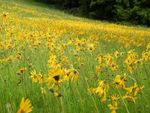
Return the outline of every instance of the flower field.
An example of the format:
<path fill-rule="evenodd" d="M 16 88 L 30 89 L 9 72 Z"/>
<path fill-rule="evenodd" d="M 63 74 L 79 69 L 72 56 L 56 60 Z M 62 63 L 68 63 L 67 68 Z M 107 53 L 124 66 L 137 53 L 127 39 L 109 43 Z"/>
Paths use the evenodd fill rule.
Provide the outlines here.
<path fill-rule="evenodd" d="M 137 26 L 132 27 L 132 26 L 119 25 L 110 23 L 91 20 L 71 16 L 57 10 L 49 8 L 46 6 L 34 3 L 30 4 L 27 2 L 23 2 L 8 0 L 0 0 L 0 70 L 0 113 L 81 113 L 148 113 L 150 109 L 150 28 L 146 28 Z"/>

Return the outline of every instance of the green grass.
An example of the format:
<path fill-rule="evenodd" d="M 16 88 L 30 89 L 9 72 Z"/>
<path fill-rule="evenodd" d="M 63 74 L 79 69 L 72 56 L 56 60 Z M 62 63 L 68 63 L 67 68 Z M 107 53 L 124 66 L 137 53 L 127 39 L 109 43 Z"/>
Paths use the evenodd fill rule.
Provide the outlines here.
<path fill-rule="evenodd" d="M 149 60 L 142 65 L 138 65 L 137 69 L 135 70 L 133 74 L 130 74 L 124 66 L 123 62 L 127 56 L 127 52 L 133 48 L 141 57 L 141 52 L 146 50 L 146 46 L 150 41 L 150 29 L 142 27 L 136 26 L 129 26 L 117 25 L 110 23 L 86 19 L 72 16 L 44 4 L 36 3 L 32 1 L 16 0 L 0 0 L 0 10 L 1 14 L 6 12 L 10 18 L 8 22 L 8 27 L 7 24 L 3 26 L 3 22 L 0 22 L 1 27 L 0 32 L 1 34 L 0 41 L 6 40 L 9 38 L 13 40 L 13 44 L 15 44 L 15 47 L 10 49 L 0 49 L 0 59 L 6 58 L 11 55 L 15 55 L 19 51 L 22 55 L 22 60 L 9 61 L 5 63 L 0 63 L 0 96 L 1 94 L 0 103 L 0 113 L 16 113 L 19 107 L 20 102 L 22 97 L 26 97 L 30 99 L 33 107 L 32 113 L 109 113 L 110 111 L 107 106 L 110 102 L 110 98 L 106 103 L 102 103 L 99 96 L 89 93 L 88 89 L 97 86 L 97 80 L 100 79 L 104 80 L 109 79 L 114 79 L 116 74 L 123 74 L 125 71 L 127 74 L 127 85 L 130 86 L 134 84 L 134 81 L 129 78 L 135 78 L 139 86 L 140 85 L 144 85 L 144 89 L 142 91 L 138 96 L 136 103 L 130 102 L 125 102 L 127 106 L 121 101 L 117 111 L 119 113 L 126 113 L 129 109 L 129 113 L 148 113 L 150 109 L 150 79 L 149 75 L 150 71 L 150 64 Z M 60 61 L 62 57 L 59 53 L 63 46 L 60 45 L 67 44 L 72 39 L 74 43 L 78 37 L 80 39 L 86 40 L 84 46 L 80 46 L 85 50 L 79 52 L 77 56 L 73 55 L 76 45 L 70 45 L 66 47 L 68 48 L 62 50 L 63 52 L 63 56 L 67 56 L 69 60 L 69 64 L 66 64 L 66 68 L 73 64 L 74 68 L 78 71 L 79 75 L 79 81 L 74 81 L 70 80 L 66 83 L 61 85 L 59 91 L 62 95 L 62 97 L 54 97 L 52 93 L 48 89 L 46 94 L 42 95 L 40 90 L 41 84 L 32 83 L 32 81 L 29 77 L 31 71 L 35 69 L 36 70 L 47 75 L 49 69 L 48 67 L 49 51 L 45 46 L 47 39 L 42 37 L 46 37 L 46 33 L 44 25 L 48 28 L 52 25 L 47 22 L 56 21 L 56 27 L 52 33 L 56 32 L 56 35 L 60 33 L 59 31 L 57 34 L 57 29 L 63 30 L 64 34 L 58 35 L 58 40 L 54 43 L 56 47 L 54 51 Z M 117 59 L 117 64 L 120 66 L 119 71 L 115 72 L 111 71 L 108 67 L 103 74 L 97 75 L 95 71 L 96 66 L 98 63 L 96 60 L 98 54 L 113 54 L 117 50 L 125 53 L 120 59 Z M 126 38 L 134 41 L 132 42 L 129 41 L 129 45 L 127 48 L 122 42 L 118 42 L 119 38 L 113 38 L 119 36 L 124 37 L 128 37 Z M 91 52 L 87 51 L 86 43 L 91 43 L 97 46 L 96 47 L 95 51 Z M 31 40 L 25 39 L 20 41 L 16 41 L 20 36 L 25 38 L 29 36 L 27 33 L 35 35 L 35 39 Z M 38 49 L 33 49 L 33 43 L 37 36 L 41 43 Z M 21 67 L 25 67 L 27 69 L 23 75 L 17 75 L 16 71 L 17 72 Z M 7 36 L 7 29 L 14 29 L 13 36 Z M 83 65 L 79 66 L 80 62 L 77 61 L 78 56 L 83 59 Z M 119 94 L 118 92 L 112 89 L 110 93 L 115 94 Z M 38 32 L 42 31 L 42 33 L 36 36 L 34 33 Z M 113 36 L 113 37 L 110 41 L 105 38 Z M 137 46 L 138 41 L 143 45 Z M 28 67 L 31 62 L 32 64 L 32 68 Z M 32 25 L 34 21 L 35 21 L 36 25 Z M 47 88 L 47 84 L 42 84 Z M 57 24 L 58 21 L 63 22 Z M 94 39 L 90 38 L 94 35 Z M 96 37 L 100 37 L 97 41 Z M 19 33 L 24 34 L 19 36 Z M 117 29 L 116 32 L 112 30 Z M 28 24 L 30 21 L 32 24 Z M 124 29 L 127 32 L 123 32 Z M 128 44 L 128 41 L 124 43 Z M 19 83 L 20 79 L 22 81 Z M 43 23 L 43 25 L 39 25 Z M 73 27 L 71 26 L 73 23 Z M 83 27 L 79 25 L 83 25 Z"/>

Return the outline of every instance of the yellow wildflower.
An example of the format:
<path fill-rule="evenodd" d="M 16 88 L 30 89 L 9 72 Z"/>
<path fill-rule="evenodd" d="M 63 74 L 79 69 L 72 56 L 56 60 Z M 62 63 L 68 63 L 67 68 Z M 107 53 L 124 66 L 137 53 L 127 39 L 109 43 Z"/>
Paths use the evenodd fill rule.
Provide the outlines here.
<path fill-rule="evenodd" d="M 30 100 L 23 97 L 20 104 L 19 111 L 18 109 L 17 113 L 30 113 L 31 112 L 33 107 L 32 108 L 31 101 Z"/>
<path fill-rule="evenodd" d="M 119 88 L 125 88 L 126 76 L 125 74 L 122 78 L 120 75 L 116 75 L 114 82 L 117 86 Z"/>

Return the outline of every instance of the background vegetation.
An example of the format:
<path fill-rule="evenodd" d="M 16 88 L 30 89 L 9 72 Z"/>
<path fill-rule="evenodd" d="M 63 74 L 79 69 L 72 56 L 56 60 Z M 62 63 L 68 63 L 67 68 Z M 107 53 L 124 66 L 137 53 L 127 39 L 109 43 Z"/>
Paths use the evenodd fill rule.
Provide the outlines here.
<path fill-rule="evenodd" d="M 46 2 L 44 3 L 54 4 L 60 7 L 60 6 L 64 9 L 70 10 L 72 14 L 73 13 L 78 14 L 78 15 L 96 19 L 106 20 L 113 21 L 130 22 L 134 24 L 143 24 L 149 26 L 150 24 L 150 1 L 148 0 L 36 0 L 34 1 Z"/>

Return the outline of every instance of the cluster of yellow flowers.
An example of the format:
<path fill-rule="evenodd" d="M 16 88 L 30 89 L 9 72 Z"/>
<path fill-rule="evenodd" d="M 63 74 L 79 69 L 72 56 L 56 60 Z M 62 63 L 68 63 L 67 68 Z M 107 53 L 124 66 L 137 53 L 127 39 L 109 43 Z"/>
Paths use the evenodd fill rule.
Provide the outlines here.
<path fill-rule="evenodd" d="M 55 94 L 56 93 L 58 93 L 58 91 L 60 88 L 60 84 L 68 82 L 70 79 L 71 81 L 76 80 L 74 81 L 78 80 L 78 75 L 79 77 L 77 70 L 72 67 L 69 69 L 68 69 L 61 67 L 61 65 L 56 63 L 56 56 L 54 55 L 50 55 L 50 57 L 48 61 L 49 67 L 48 75 L 44 75 L 40 73 L 37 73 L 34 69 L 30 74 L 30 78 L 32 79 L 33 83 L 37 83 L 41 84 L 41 90 L 42 88 L 41 92 L 43 95 L 43 89 L 45 90 L 44 93 L 49 90 L 51 92 Z M 47 88 L 47 90 L 44 89 Z"/>
<path fill-rule="evenodd" d="M 132 75 L 137 67 L 136 65 L 137 63 L 142 64 L 146 61 L 148 61 L 150 57 L 149 56 L 147 53 L 145 59 L 142 52 L 141 58 L 140 59 L 138 53 L 132 50 L 130 50 L 127 54 L 127 56 L 122 64 L 122 67 L 124 67 L 124 63 L 129 72 L 128 75 L 129 73 L 128 77 L 126 74 L 120 75 L 118 75 L 117 73 L 123 71 L 123 68 L 121 71 L 121 65 L 119 65 L 114 61 L 117 57 L 117 62 L 119 59 L 119 57 L 123 57 L 125 53 L 126 52 L 121 52 L 115 51 L 114 54 L 108 54 L 104 55 L 100 54 L 97 56 L 98 65 L 96 67 L 96 73 L 98 76 L 98 86 L 95 88 L 91 88 L 88 90 L 92 93 L 98 94 L 101 98 L 101 102 L 103 102 L 107 103 L 106 101 L 110 102 L 109 101 L 111 100 L 111 102 L 108 106 L 111 111 L 111 113 L 116 113 L 116 112 L 119 107 L 119 102 L 120 104 L 123 100 L 123 103 L 125 103 L 124 101 L 130 102 L 134 102 L 135 104 L 136 99 L 143 88 L 145 86 L 139 86 L 139 85 L 135 79 L 133 80 L 134 84 L 135 85 L 130 86 L 126 85 L 128 84 L 127 81 L 131 81 L 128 79 L 134 79 L 130 76 L 130 72 Z M 111 94 L 112 90 L 116 91 L 115 94 Z M 113 74 L 116 74 L 115 79 L 113 75 Z M 148 49 L 146 49 L 146 52 L 148 52 Z M 112 70 L 111 72 L 108 70 Z"/>
<path fill-rule="evenodd" d="M 133 86 L 127 86 L 127 78 L 125 73 L 123 76 L 119 75 L 115 75 L 117 76 L 113 79 L 105 80 L 98 80 L 98 86 L 95 88 L 91 88 L 88 90 L 92 93 L 97 94 L 101 99 L 101 103 L 102 101 L 105 105 L 105 103 L 109 103 L 108 106 L 108 107 L 111 111 L 111 113 L 116 113 L 117 109 L 120 107 L 121 103 L 125 104 L 125 101 L 130 102 L 134 102 L 134 104 L 137 98 L 139 93 L 140 93 L 144 86 L 138 86 L 136 82 L 135 82 Z M 116 91 L 115 92 L 114 94 L 111 94 L 112 90 Z"/>

